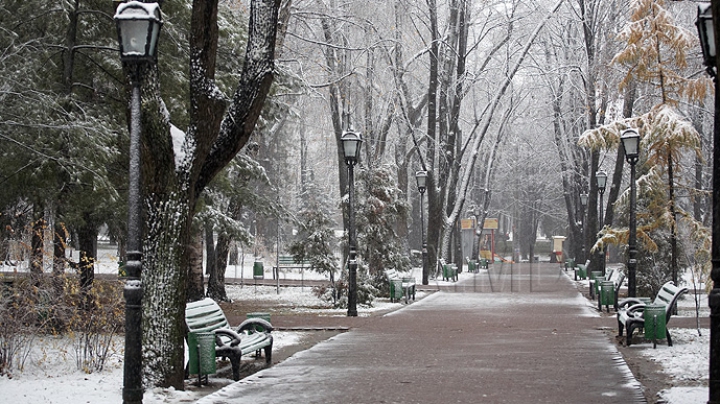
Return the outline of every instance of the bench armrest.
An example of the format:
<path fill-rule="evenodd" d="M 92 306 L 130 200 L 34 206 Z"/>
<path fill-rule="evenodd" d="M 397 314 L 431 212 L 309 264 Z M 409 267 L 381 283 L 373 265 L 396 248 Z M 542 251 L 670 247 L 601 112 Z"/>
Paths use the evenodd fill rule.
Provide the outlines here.
<path fill-rule="evenodd" d="M 243 321 L 238 327 L 237 332 L 242 333 L 246 331 L 253 332 L 263 332 L 270 333 L 274 328 L 271 323 L 261 318 L 250 318 Z"/>
<path fill-rule="evenodd" d="M 632 314 L 635 315 L 640 314 L 643 312 L 646 305 L 643 303 L 639 303 L 631 305 L 626 309 L 627 312 Z"/>
<path fill-rule="evenodd" d="M 621 300 L 618 304 L 618 308 L 634 306 L 640 304 L 644 304 L 642 301 L 636 298 L 628 298 Z"/>
<path fill-rule="evenodd" d="M 216 344 L 220 346 L 227 345 L 234 347 L 240 344 L 241 340 L 241 336 L 236 332 L 230 329 L 225 328 L 222 328 L 214 330 L 216 337 Z M 229 344 L 225 344 L 221 341 L 220 337 L 224 335 L 230 338 Z"/>

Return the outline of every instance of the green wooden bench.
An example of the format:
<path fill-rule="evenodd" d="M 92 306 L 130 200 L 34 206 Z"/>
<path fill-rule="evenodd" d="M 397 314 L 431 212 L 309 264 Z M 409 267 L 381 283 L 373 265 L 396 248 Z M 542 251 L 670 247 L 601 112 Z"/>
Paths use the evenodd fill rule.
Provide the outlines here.
<path fill-rule="evenodd" d="M 277 263 L 280 268 L 295 269 L 303 269 L 312 267 L 311 260 L 305 259 L 300 261 L 296 261 L 294 256 L 279 256 Z"/>
<path fill-rule="evenodd" d="M 384 271 L 387 279 L 388 279 L 390 290 L 390 298 L 391 302 L 395 302 L 400 296 L 404 296 L 405 303 L 408 303 L 410 296 L 414 302 L 416 295 L 416 281 L 414 277 L 401 277 L 398 271 L 394 269 Z"/>
<path fill-rule="evenodd" d="M 439 259 L 438 262 L 439 268 L 442 272 L 442 277 L 444 281 L 458 281 L 458 273 L 457 266 L 453 264 L 447 264 L 444 259 Z"/>
<path fill-rule="evenodd" d="M 264 349 L 266 363 L 270 365 L 272 357 L 273 336 L 270 334 L 274 327 L 269 322 L 261 318 L 250 318 L 244 321 L 233 331 L 230 326 L 224 313 L 218 304 L 209 297 L 203 300 L 187 303 L 185 313 L 186 324 L 189 332 L 213 332 L 215 336 L 216 348 L 215 347 L 216 357 L 228 358 L 232 364 L 233 379 L 237 381 L 240 377 L 240 363 L 242 356 L 253 353 L 258 357 Z"/>
<path fill-rule="evenodd" d="M 296 261 L 294 256 L 279 256 L 277 260 L 277 266 L 273 266 L 273 279 L 279 279 L 281 270 L 294 269 L 299 269 L 303 277 L 304 282 L 304 269 L 312 269 L 312 264 L 311 260 L 307 259 Z"/>
<path fill-rule="evenodd" d="M 626 345 L 630 346 L 633 331 L 637 328 L 645 327 L 644 310 L 646 305 L 641 298 L 628 298 L 618 303 L 620 308 L 617 313 L 618 329 L 619 336 L 623 337 L 623 331 L 626 330 Z M 653 305 L 665 305 L 665 326 L 669 321 L 674 308 L 680 296 L 689 290 L 685 287 L 679 287 L 674 285 L 671 280 L 663 285 L 652 303 Z M 668 342 L 668 346 L 672 346 L 672 340 L 668 329 L 665 327 L 666 338 Z"/>

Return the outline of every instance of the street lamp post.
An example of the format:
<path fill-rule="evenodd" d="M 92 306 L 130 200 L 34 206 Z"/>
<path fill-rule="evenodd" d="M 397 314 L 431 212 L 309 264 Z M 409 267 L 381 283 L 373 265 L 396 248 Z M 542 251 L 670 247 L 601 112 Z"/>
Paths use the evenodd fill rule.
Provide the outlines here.
<path fill-rule="evenodd" d="M 605 191 L 607 179 L 607 175 L 604 171 L 600 171 L 596 173 L 596 180 L 598 188 L 599 196 L 599 222 L 600 230 L 604 225 L 604 219 L 603 196 Z M 600 261 L 602 274 L 605 275 L 605 270 L 606 266 L 605 261 L 605 247 L 603 247 L 601 253 L 602 257 Z"/>
<path fill-rule="evenodd" d="M 157 55 L 157 41 L 162 21 L 160 9 L 158 3 L 143 3 L 133 1 L 118 5 L 114 19 L 116 24 L 120 47 L 121 60 L 130 67 L 132 86 L 130 128 L 128 207 L 128 230 L 126 267 L 126 279 L 124 289 L 124 297 L 126 303 L 124 369 L 122 397 L 125 404 L 142 403 L 143 396 L 142 379 L 142 302 L 143 292 L 141 279 L 142 265 L 141 228 L 141 157 L 140 138 L 141 132 L 140 77 L 142 65 L 146 63 L 155 63 Z"/>
<path fill-rule="evenodd" d="M 640 137 L 638 132 L 633 129 L 627 129 L 622 134 L 621 139 L 624 147 L 626 160 L 629 164 L 631 168 L 630 183 L 631 191 L 630 195 L 629 220 L 628 255 L 627 267 L 628 269 L 628 297 L 636 297 L 636 280 L 637 258 L 636 235 L 637 226 L 636 225 L 636 195 L 635 166 L 639 159 L 639 147 Z"/>
<path fill-rule="evenodd" d="M 342 134 L 341 139 L 345 161 L 348 168 L 348 239 L 349 250 L 348 259 L 348 307 L 347 316 L 356 317 L 357 315 L 357 245 L 355 223 L 354 198 L 354 167 L 358 162 L 360 154 L 360 148 L 362 140 L 360 134 L 351 129 Z"/>
<path fill-rule="evenodd" d="M 428 282 L 429 274 L 427 262 L 427 245 L 424 228 L 424 214 L 423 197 L 426 189 L 427 171 L 416 171 L 416 177 L 417 187 L 420 194 L 420 202 L 421 224 L 422 253 L 422 284 L 427 286 Z"/>
<path fill-rule="evenodd" d="M 711 278 L 714 286 L 709 295 L 710 319 L 709 390 L 709 404 L 720 404 L 720 200 L 717 194 L 720 190 L 720 89 L 717 78 L 718 61 L 716 56 L 716 40 L 719 33 L 713 22 L 720 19 L 720 3 L 714 2 L 698 5 L 697 26 L 707 72 L 714 79 L 715 95 L 713 140 L 712 217 L 711 242 Z"/>
<path fill-rule="evenodd" d="M 581 250 L 582 252 L 581 259 L 583 263 L 586 259 L 585 233 L 585 219 L 586 209 L 589 197 L 588 193 L 584 192 L 580 194 L 580 200 L 582 209 L 581 218 L 581 234 L 582 243 Z"/>

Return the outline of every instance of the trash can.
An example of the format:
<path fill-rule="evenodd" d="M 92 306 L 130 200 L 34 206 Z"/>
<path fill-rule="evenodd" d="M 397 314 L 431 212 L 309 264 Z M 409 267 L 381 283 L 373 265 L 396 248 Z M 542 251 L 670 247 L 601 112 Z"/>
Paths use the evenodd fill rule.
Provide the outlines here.
<path fill-rule="evenodd" d="M 599 294 L 599 281 L 603 279 L 602 271 L 590 271 L 589 277 L 590 279 L 589 285 L 590 287 L 590 295 L 593 300 L 595 296 Z"/>
<path fill-rule="evenodd" d="M 654 341 L 658 339 L 666 339 L 666 306 L 661 304 L 650 304 L 645 306 L 644 311 L 644 331 L 646 339 L 651 339 Z"/>
<path fill-rule="evenodd" d="M 256 258 L 254 262 L 253 269 L 253 278 L 256 279 L 264 279 L 264 266 L 262 261 L 258 258 Z"/>
<path fill-rule="evenodd" d="M 603 306 L 603 305 L 607 307 L 607 311 L 609 312 L 609 306 L 615 304 L 614 281 L 606 281 L 602 280 L 600 286 L 600 292 L 599 296 L 600 300 L 600 305 Z"/>
<path fill-rule="evenodd" d="M 246 314 L 246 318 L 250 319 L 251 318 L 259 318 L 264 320 L 268 322 L 271 322 L 271 317 L 270 313 L 264 312 L 252 312 Z"/>
<path fill-rule="evenodd" d="M 246 314 L 246 319 L 254 318 L 258 318 L 266 321 L 271 324 L 271 317 L 270 313 L 264 312 L 252 312 Z M 250 329 L 249 333 L 256 332 L 265 332 L 267 331 L 265 326 L 256 323 L 252 329 Z"/>
<path fill-rule="evenodd" d="M 190 332 L 188 335 L 189 361 L 189 374 L 207 375 L 216 373 L 215 336 L 214 332 Z"/>
<path fill-rule="evenodd" d="M 402 281 L 401 279 L 393 279 L 390 283 L 390 298 L 391 302 L 396 302 L 403 298 Z"/>

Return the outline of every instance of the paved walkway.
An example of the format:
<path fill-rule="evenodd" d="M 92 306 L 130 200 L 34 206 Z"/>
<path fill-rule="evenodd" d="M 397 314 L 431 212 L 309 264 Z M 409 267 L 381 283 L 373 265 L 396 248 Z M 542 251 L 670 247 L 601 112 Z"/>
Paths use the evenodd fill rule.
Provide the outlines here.
<path fill-rule="evenodd" d="M 349 319 L 351 329 L 239 382 L 233 384 L 199 401 L 204 404 L 255 403 L 645 403 L 641 389 L 615 347 L 602 332 L 602 327 L 613 327 L 614 319 L 597 315 L 557 264 L 495 264 L 488 274 L 480 274 L 386 315 L 369 320 L 365 318 Z"/>

